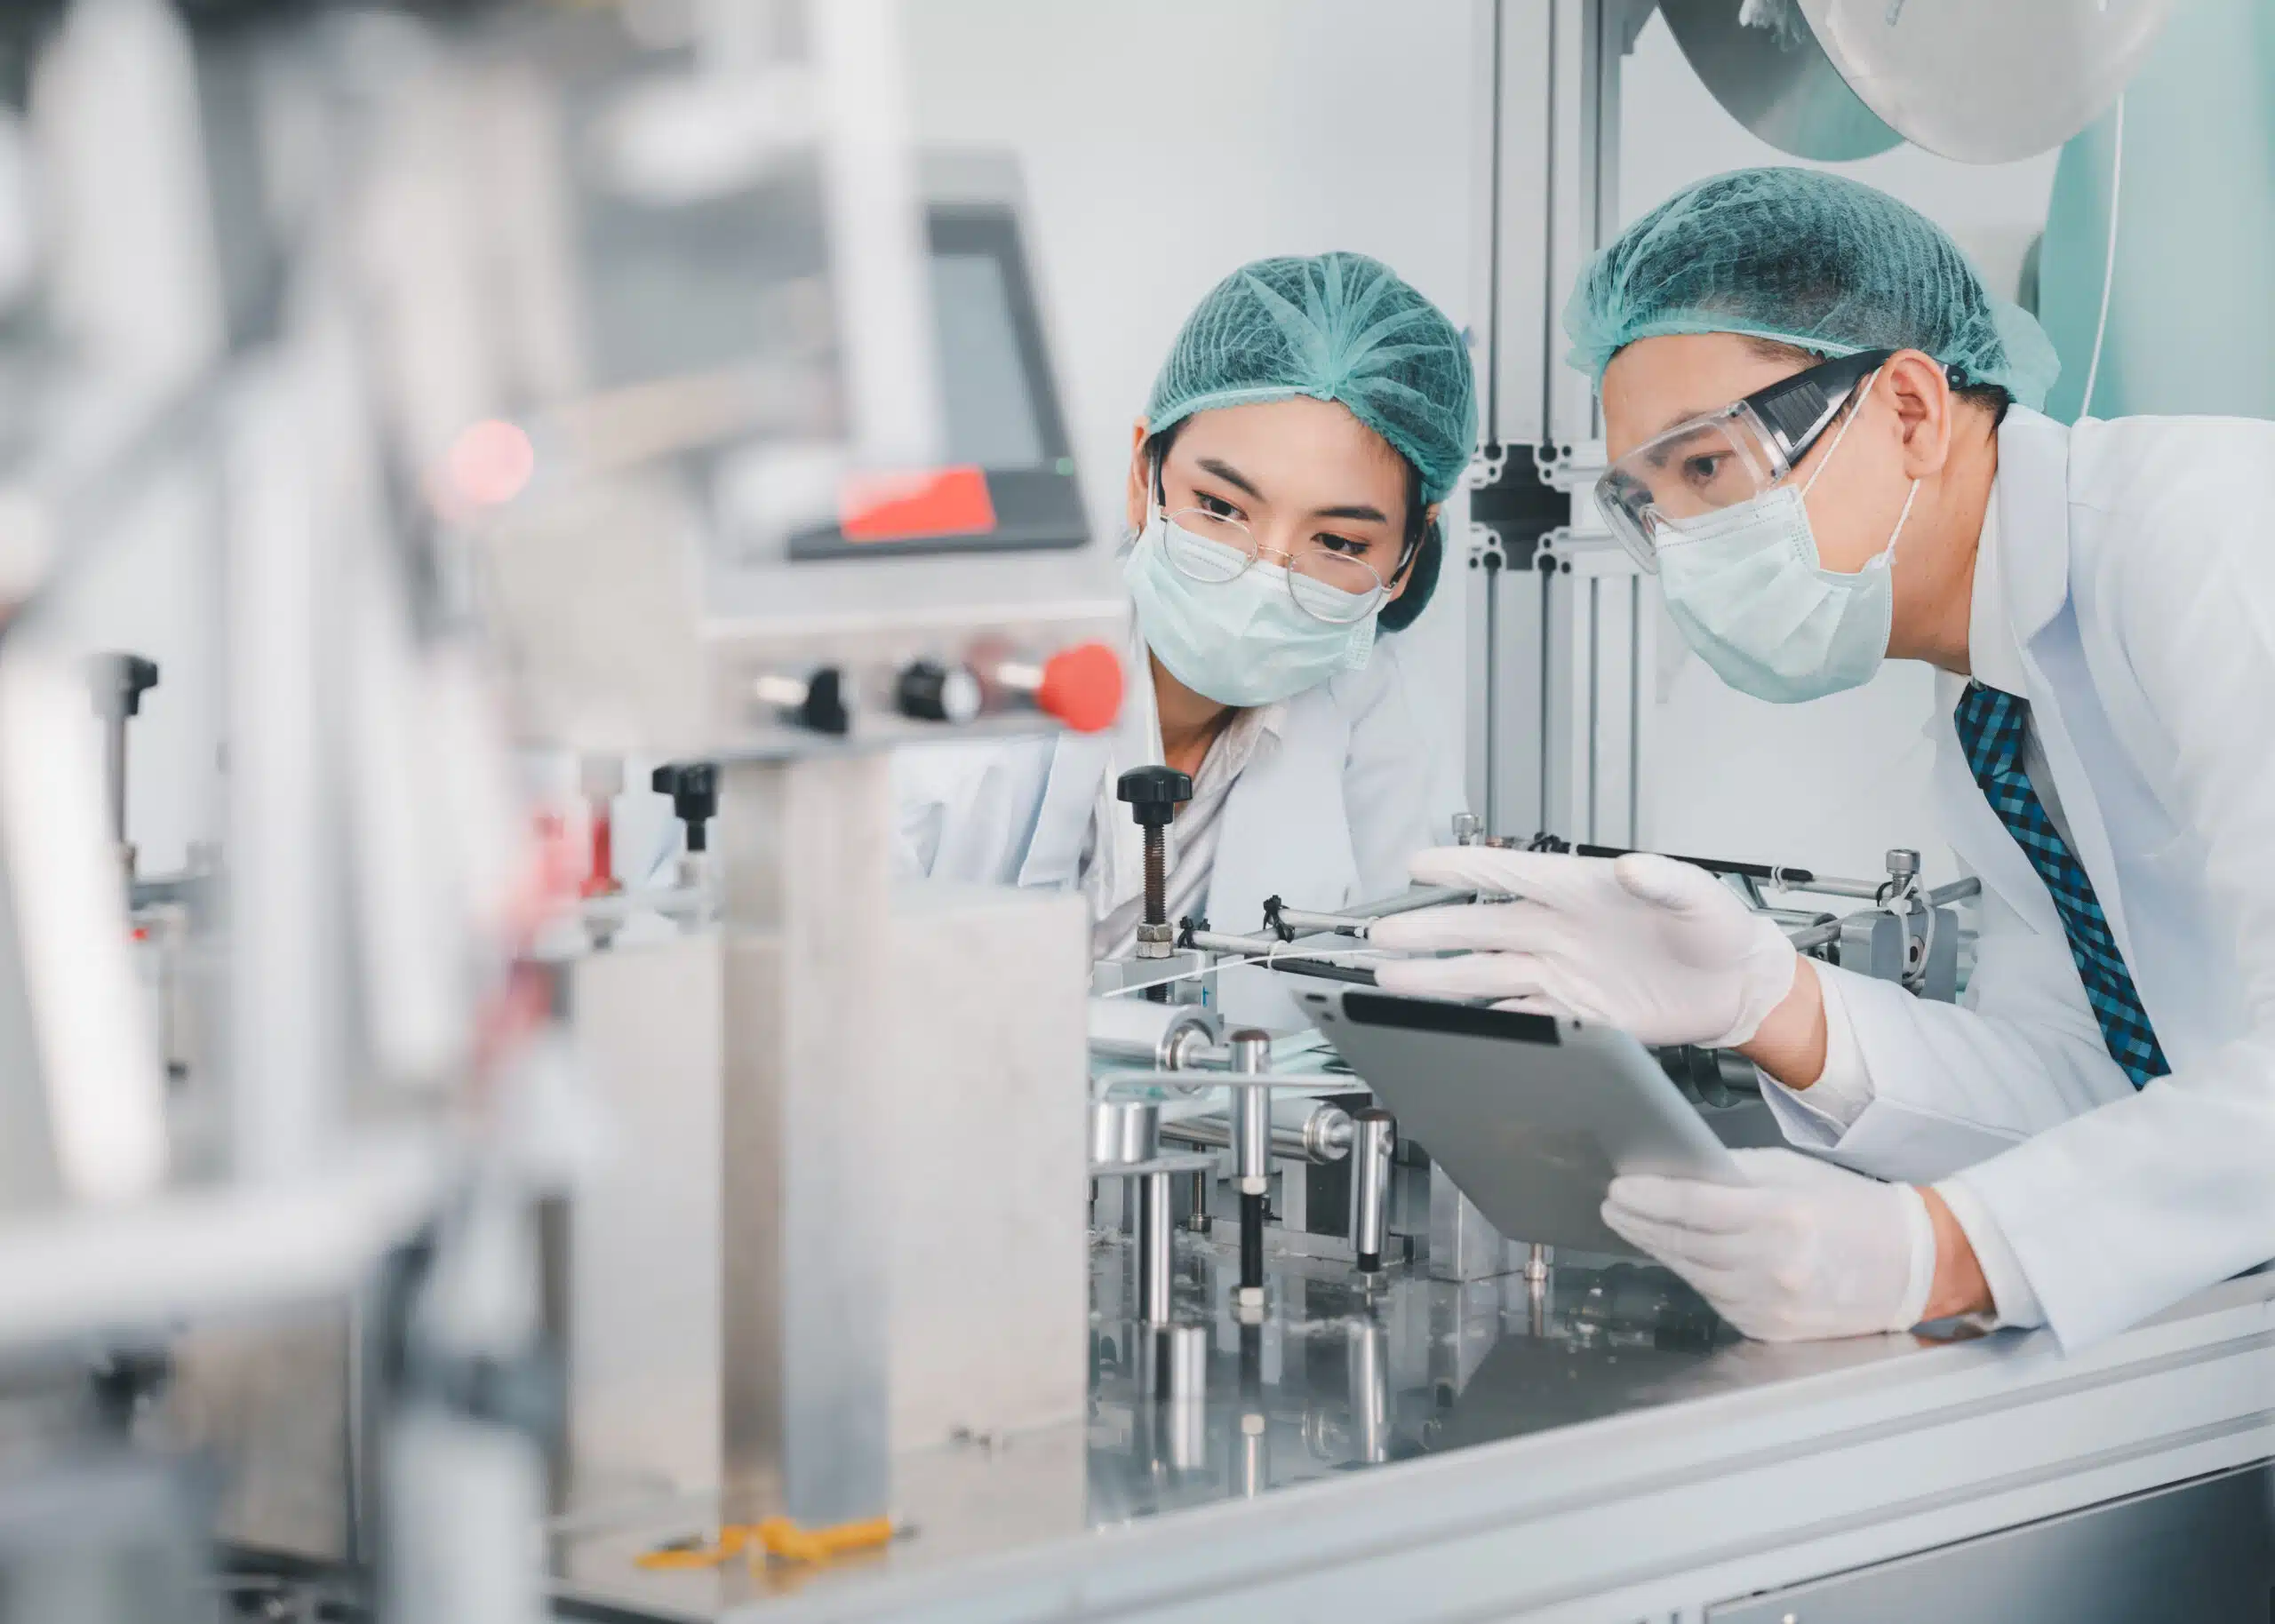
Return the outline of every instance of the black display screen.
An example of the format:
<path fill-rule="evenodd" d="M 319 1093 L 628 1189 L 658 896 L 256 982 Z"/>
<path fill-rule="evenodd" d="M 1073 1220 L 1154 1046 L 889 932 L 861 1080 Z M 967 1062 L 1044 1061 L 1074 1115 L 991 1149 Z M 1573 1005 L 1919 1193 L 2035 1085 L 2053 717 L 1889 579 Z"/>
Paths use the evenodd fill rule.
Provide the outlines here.
<path fill-rule="evenodd" d="M 816 528 L 792 537 L 794 560 L 947 552 L 1079 548 L 1088 540 L 1088 526 L 1015 213 L 1005 204 L 937 204 L 929 211 L 930 281 L 938 339 L 946 464 L 984 472 L 993 529 L 908 537 L 850 538 L 835 526 Z"/>

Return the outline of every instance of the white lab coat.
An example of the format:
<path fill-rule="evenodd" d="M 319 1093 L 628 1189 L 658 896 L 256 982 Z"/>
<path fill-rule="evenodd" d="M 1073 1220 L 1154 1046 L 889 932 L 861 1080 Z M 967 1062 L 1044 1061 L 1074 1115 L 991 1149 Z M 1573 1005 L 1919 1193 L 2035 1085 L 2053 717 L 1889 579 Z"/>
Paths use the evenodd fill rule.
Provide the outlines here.
<path fill-rule="evenodd" d="M 2275 1254 L 2275 424 L 2233 418 L 2134 418 L 2063 426 L 2017 409 L 2001 428 L 1995 498 L 2007 601 L 2036 726 L 2073 840 L 2173 1071 L 2137 1093 L 2107 1053 L 2049 894 L 1972 779 L 1950 718 L 1961 685 L 1939 684 L 1934 783 L 1948 840 L 1984 887 L 1979 954 L 1964 1008 L 1916 999 L 1889 983 L 1835 972 L 1872 1081 L 1874 1099 L 1831 1146 L 1836 1159 L 1884 1178 L 1928 1181 L 1969 1167 L 1961 1182 L 1997 1223 L 2065 1347 L 2109 1334 Z M 1824 1129 L 1786 1100 L 1772 1099 L 1796 1142 L 1825 1144 Z"/>
<path fill-rule="evenodd" d="M 1325 911 L 1395 894 L 1408 885 L 1407 863 L 1417 851 L 1449 841 L 1453 815 L 1464 807 L 1457 761 L 1449 742 L 1458 720 L 1422 713 L 1393 635 L 1378 641 L 1364 669 L 1342 674 L 1288 701 L 1276 740 L 1265 739 L 1226 794 L 1205 910 L 1215 928 L 1246 935 L 1261 929 L 1265 899 L 1276 894 L 1292 906 Z M 1063 734 L 989 744 L 933 744 L 899 752 L 894 768 L 901 871 L 978 882 L 1073 890 L 1079 886 L 1082 858 L 1101 785 L 1109 768 L 1156 760 L 1148 706 L 1129 704 L 1123 728 L 1098 735 Z M 1242 1019 L 1293 1019 L 1293 1004 L 1275 999 L 1268 1008 L 1227 1011 Z"/>

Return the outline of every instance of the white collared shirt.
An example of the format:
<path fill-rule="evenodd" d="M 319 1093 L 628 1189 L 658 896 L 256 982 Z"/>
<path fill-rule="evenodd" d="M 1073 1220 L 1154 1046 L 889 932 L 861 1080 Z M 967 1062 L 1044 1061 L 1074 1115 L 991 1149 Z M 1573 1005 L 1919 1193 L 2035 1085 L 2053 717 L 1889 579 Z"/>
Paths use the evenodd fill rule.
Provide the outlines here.
<path fill-rule="evenodd" d="M 2014 634 L 2006 596 L 1994 488 L 1979 537 L 1970 605 L 1968 657 L 1973 680 L 1991 688 L 2022 697 L 2028 686 L 2021 648 Z M 1792 1090 L 1764 1079 L 1836 1138 L 1855 1124 L 1876 1096 L 1870 1070 L 1835 976 L 1821 976 L 1827 1031 L 1827 1059 L 1819 1080 L 1805 1090 Z M 1993 1218 L 1961 1180 L 1948 1180 L 1936 1185 L 1976 1252 L 2001 1325 L 2035 1325 L 2044 1323 L 2043 1312 L 2014 1252 Z M 2032 788 L 2065 842 L 2071 837 L 2033 719 L 2025 727 L 2023 765 Z"/>

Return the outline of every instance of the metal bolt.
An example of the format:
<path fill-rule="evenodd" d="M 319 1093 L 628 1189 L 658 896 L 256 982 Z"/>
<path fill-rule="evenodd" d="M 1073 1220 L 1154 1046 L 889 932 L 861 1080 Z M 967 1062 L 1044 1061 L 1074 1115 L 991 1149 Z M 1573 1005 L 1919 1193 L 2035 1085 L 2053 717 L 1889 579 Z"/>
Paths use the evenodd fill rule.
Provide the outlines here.
<path fill-rule="evenodd" d="M 1144 837 L 1145 922 L 1138 930 L 1138 958 L 1167 958 L 1174 950 L 1174 934 L 1167 923 L 1165 831 L 1178 804 L 1190 800 L 1193 790 L 1189 776 L 1165 766 L 1146 766 L 1126 771 L 1117 780 L 1117 798 L 1129 804 Z M 1167 987 L 1158 986 L 1148 990 L 1148 998 L 1154 1002 L 1169 1002 Z"/>

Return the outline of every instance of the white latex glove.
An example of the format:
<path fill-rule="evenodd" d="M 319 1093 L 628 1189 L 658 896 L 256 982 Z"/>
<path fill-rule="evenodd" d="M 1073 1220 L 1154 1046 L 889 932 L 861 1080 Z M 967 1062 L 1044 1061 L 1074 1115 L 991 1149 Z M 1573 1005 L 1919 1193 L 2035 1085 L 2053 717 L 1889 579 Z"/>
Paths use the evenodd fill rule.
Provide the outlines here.
<path fill-rule="evenodd" d="M 1933 1228 L 1923 1199 L 1911 1185 L 1882 1183 L 1787 1149 L 1734 1150 L 1752 1184 L 1739 1187 L 1649 1174 L 1614 1178 L 1600 1213 L 1608 1227 L 1679 1274 L 1736 1327 L 1751 1337 L 1776 1342 L 1906 1330 L 1920 1319 L 1931 1290 L 1936 1260 Z"/>
<path fill-rule="evenodd" d="M 1798 956 L 1776 922 L 1753 912 L 1720 880 L 1694 865 L 1645 853 L 1608 859 L 1457 846 L 1423 852 L 1409 865 L 1417 883 L 1476 888 L 1517 900 L 1433 909 L 1382 919 L 1370 931 L 1371 945 L 1399 951 L 1473 950 L 1468 958 L 1388 962 L 1377 968 L 1386 991 L 1447 998 L 1492 998 L 1512 1009 L 1561 1015 L 1624 1029 L 1648 1044 L 1731 1047 L 1747 1041 L 1792 989 Z"/>

